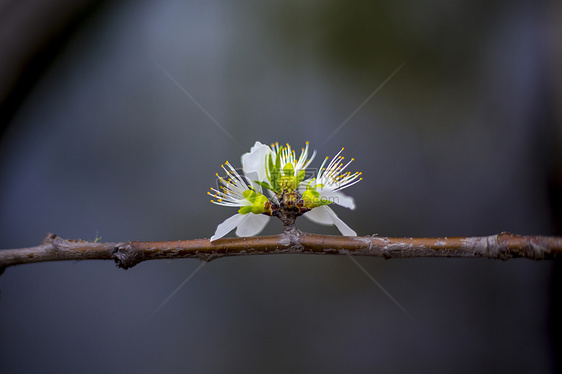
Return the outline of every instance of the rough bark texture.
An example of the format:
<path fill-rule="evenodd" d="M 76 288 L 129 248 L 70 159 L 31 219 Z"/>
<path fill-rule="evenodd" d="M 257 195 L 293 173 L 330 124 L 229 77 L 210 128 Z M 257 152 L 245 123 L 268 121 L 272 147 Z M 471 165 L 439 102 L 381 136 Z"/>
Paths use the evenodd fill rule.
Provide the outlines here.
<path fill-rule="evenodd" d="M 39 246 L 27 248 L 0 250 L 0 269 L 20 264 L 51 261 L 78 260 L 114 260 L 119 268 L 128 269 L 143 261 L 158 259 L 197 258 L 204 261 L 210 261 L 217 258 L 229 256 L 275 254 L 302 254 L 374 256 L 386 258 L 443 257 L 484 258 L 506 260 L 512 258 L 525 258 L 535 260 L 547 260 L 562 256 L 562 237 L 522 236 L 509 233 L 480 237 L 426 238 L 396 238 L 372 236 L 354 237 L 323 235 L 304 233 L 297 230 L 288 230 L 280 235 L 222 239 L 211 242 L 207 239 L 200 239 L 176 241 L 142 242 L 137 241 L 96 243 L 79 240 L 63 239 L 54 234 L 48 234 Z"/>

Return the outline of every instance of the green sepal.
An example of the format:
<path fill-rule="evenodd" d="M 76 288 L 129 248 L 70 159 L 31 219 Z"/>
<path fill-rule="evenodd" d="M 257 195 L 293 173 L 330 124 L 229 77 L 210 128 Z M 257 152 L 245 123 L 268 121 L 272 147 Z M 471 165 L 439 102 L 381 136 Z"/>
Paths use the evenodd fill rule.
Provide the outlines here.
<path fill-rule="evenodd" d="M 281 151 L 280 151 L 276 154 L 275 168 L 279 171 L 281 168 Z"/>
<path fill-rule="evenodd" d="M 268 156 L 268 169 L 269 171 L 273 171 L 274 170 L 274 166 L 273 161 L 270 153 Z"/>
<path fill-rule="evenodd" d="M 299 172 L 297 176 L 298 181 L 298 185 L 299 184 L 304 180 L 306 172 L 304 171 L 306 170 L 303 170 L 299 171 Z"/>
<path fill-rule="evenodd" d="M 252 212 L 252 207 L 254 206 L 249 205 L 247 206 L 243 206 L 239 208 L 238 213 L 243 214 L 247 214 L 251 212 Z"/>
<path fill-rule="evenodd" d="M 274 191 L 281 194 L 282 190 L 279 181 L 281 177 L 281 161 L 280 159 L 281 155 L 279 151 L 276 155 L 275 165 L 274 166 L 271 177 L 273 178 L 269 181 L 271 181 L 274 188 Z"/>
<path fill-rule="evenodd" d="M 271 184 L 267 188 L 275 192 L 280 193 L 281 191 L 278 180 L 280 176 L 279 168 L 275 165 L 280 164 L 280 157 L 278 153 L 276 163 L 274 165 L 272 155 L 268 155 L 267 165 L 268 167 L 266 171 L 267 172 L 267 176 Z"/>
<path fill-rule="evenodd" d="M 272 188 L 267 182 L 257 181 L 253 181 L 262 187 L 267 188 L 265 189 L 273 190 L 273 186 Z"/>
<path fill-rule="evenodd" d="M 258 195 L 254 190 L 245 190 L 243 193 L 243 197 L 250 202 L 253 203 Z"/>

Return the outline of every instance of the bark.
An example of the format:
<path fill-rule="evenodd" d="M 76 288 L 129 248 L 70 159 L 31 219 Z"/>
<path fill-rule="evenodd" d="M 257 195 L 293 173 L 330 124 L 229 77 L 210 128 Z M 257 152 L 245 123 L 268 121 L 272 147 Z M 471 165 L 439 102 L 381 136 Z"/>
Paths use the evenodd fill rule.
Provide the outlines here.
<path fill-rule="evenodd" d="M 118 242 L 91 242 L 79 240 L 64 239 L 54 234 L 48 234 L 39 246 L 26 248 L 0 250 L 0 269 L 22 264 L 52 261 L 113 260 L 119 268 L 128 269 L 143 261 L 161 259 L 195 258 L 205 261 L 227 256 L 235 256 L 277 254 L 299 254 L 373 256 L 385 258 L 443 257 L 500 259 L 523 258 L 534 260 L 551 260 L 562 256 L 562 237 L 528 236 L 521 236 L 508 233 L 501 233 L 497 235 L 477 237 L 427 238 L 398 238 L 371 236 L 355 237 L 324 235 L 304 233 L 297 230 L 289 230 L 279 235 L 220 239 L 213 242 L 207 239 L 147 242 L 138 241 Z"/>

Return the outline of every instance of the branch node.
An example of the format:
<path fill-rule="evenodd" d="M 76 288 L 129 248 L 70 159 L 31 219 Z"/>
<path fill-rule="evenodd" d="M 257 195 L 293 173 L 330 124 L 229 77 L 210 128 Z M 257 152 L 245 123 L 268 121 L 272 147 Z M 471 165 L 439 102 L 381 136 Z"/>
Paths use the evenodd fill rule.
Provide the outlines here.
<path fill-rule="evenodd" d="M 55 240 L 59 237 L 57 236 L 59 235 L 51 233 L 47 233 L 47 235 L 46 235 L 41 243 L 42 245 L 49 244 L 53 245 L 55 244 Z"/>
<path fill-rule="evenodd" d="M 305 248 L 300 242 L 301 235 L 304 234 L 296 226 L 294 222 L 293 223 L 284 227 L 284 233 L 282 234 L 283 238 L 279 242 L 280 244 L 289 246 L 295 251 L 301 252 Z"/>
<path fill-rule="evenodd" d="M 129 244 L 123 244 L 114 248 L 112 253 L 112 257 L 115 262 L 117 267 L 125 269 L 125 270 L 131 268 L 144 260 L 144 256 L 139 251 Z"/>
<path fill-rule="evenodd" d="M 499 236 L 506 233 L 503 232 L 499 234 L 487 237 L 486 240 L 486 251 L 489 258 L 499 259 L 504 261 L 510 258 L 506 253 L 506 247 L 501 245 L 499 241 Z"/>

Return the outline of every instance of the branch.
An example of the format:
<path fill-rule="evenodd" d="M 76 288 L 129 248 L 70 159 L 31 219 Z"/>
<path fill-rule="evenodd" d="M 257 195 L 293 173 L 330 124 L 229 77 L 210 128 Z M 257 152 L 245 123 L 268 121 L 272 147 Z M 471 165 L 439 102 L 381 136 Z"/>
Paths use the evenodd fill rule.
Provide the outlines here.
<path fill-rule="evenodd" d="M 496 235 L 479 237 L 427 238 L 396 238 L 372 236 L 356 237 L 321 235 L 290 231 L 280 235 L 222 239 L 211 242 L 207 239 L 200 239 L 177 241 L 143 242 L 137 241 L 100 243 L 77 240 L 63 239 L 54 234 L 48 234 L 39 246 L 27 248 L 0 250 L 0 274 L 6 267 L 28 263 L 52 261 L 103 260 L 114 260 L 119 268 L 128 269 L 143 261 L 158 259 L 196 258 L 205 261 L 227 256 L 275 254 L 315 254 L 376 256 L 386 258 L 441 257 L 486 258 L 506 260 L 512 258 L 524 258 L 536 260 L 550 260 L 562 255 L 562 237 L 522 236 L 506 233 Z"/>

